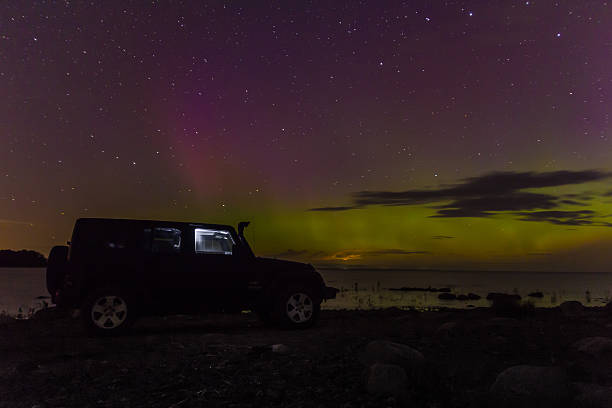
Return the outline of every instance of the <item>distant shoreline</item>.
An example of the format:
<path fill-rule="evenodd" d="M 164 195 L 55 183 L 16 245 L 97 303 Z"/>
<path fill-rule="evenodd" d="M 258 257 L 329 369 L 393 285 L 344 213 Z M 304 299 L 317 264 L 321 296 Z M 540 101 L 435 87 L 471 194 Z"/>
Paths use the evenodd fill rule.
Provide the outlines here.
<path fill-rule="evenodd" d="M 43 268 L 43 269 L 47 267 L 47 265 L 41 265 L 43 266 L 37 265 L 19 265 L 15 266 L 11 265 L 10 266 L 0 265 L 0 269 L 22 269 L 26 268 L 30 269 Z"/>
<path fill-rule="evenodd" d="M 319 270 L 342 271 L 348 272 L 371 271 L 396 272 L 436 272 L 459 273 L 509 273 L 532 274 L 602 274 L 612 274 L 612 271 L 603 272 L 605 271 L 561 271 L 541 270 L 537 271 L 521 270 L 496 270 L 474 269 L 436 269 L 394 268 L 370 267 L 346 267 L 324 266 L 313 265 Z"/>

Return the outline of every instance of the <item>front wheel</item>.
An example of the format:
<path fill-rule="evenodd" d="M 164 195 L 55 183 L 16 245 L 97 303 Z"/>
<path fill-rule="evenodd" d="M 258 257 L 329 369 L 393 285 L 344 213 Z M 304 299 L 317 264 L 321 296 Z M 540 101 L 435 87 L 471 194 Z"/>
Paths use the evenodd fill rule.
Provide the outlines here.
<path fill-rule="evenodd" d="M 319 317 L 320 311 L 320 303 L 309 288 L 303 287 L 290 287 L 283 291 L 277 299 L 275 309 L 275 313 L 281 325 L 288 328 L 305 328 L 310 327 L 316 323 Z"/>
<path fill-rule="evenodd" d="M 135 316 L 133 304 L 128 296 L 118 289 L 109 288 L 109 289 L 98 290 L 91 294 L 85 302 L 82 309 L 82 316 L 86 329 L 90 332 L 97 335 L 113 335 L 123 333 L 130 327 L 134 320 Z"/>

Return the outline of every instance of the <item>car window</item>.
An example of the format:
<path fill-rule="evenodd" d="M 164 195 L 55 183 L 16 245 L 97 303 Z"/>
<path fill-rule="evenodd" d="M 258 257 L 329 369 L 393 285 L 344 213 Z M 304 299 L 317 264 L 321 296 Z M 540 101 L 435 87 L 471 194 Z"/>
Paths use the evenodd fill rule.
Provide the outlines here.
<path fill-rule="evenodd" d="M 85 224 L 80 224 L 78 229 L 73 236 L 72 240 L 77 246 L 82 247 L 106 250 L 116 250 L 133 249 L 137 244 L 138 239 L 129 228 L 111 224 L 95 224 L 91 225 Z"/>
<path fill-rule="evenodd" d="M 153 228 L 152 235 L 152 243 L 151 250 L 155 253 L 179 253 L 181 244 L 181 230 L 174 228 L 157 227 L 159 228 Z"/>
<path fill-rule="evenodd" d="M 205 253 L 218 254 L 231 255 L 234 241 L 229 231 L 212 229 L 195 228 L 195 249 L 196 253 Z"/>

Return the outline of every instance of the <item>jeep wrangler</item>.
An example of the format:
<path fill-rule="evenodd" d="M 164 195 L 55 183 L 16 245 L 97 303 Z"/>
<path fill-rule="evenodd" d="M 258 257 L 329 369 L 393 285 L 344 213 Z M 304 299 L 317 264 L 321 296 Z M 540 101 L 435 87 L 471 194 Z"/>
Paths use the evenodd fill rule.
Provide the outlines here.
<path fill-rule="evenodd" d="M 71 239 L 66 246 L 54 246 L 49 254 L 47 272 L 47 287 L 52 299 L 60 308 L 79 309 L 86 328 L 97 334 L 114 334 L 127 330 L 140 315 L 194 314 L 208 311 L 225 312 L 255 311 L 265 323 L 294 328 L 311 327 L 318 319 L 322 300 L 336 298 L 337 289 L 326 286 L 320 274 L 310 264 L 256 257 L 244 236 L 244 228 L 250 223 L 240 222 L 237 231 L 229 225 L 160 221 L 90 218 L 81 218 L 76 221 Z"/>

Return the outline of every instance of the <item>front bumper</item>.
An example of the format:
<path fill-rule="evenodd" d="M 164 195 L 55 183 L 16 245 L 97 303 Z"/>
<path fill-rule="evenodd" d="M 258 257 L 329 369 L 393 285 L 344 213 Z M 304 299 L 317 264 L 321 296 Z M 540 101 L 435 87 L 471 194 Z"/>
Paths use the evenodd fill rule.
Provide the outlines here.
<path fill-rule="evenodd" d="M 339 289 L 333 287 L 329 287 L 325 286 L 323 289 L 323 294 L 322 298 L 325 300 L 331 299 L 335 299 L 336 297 L 336 295 L 339 291 Z"/>

